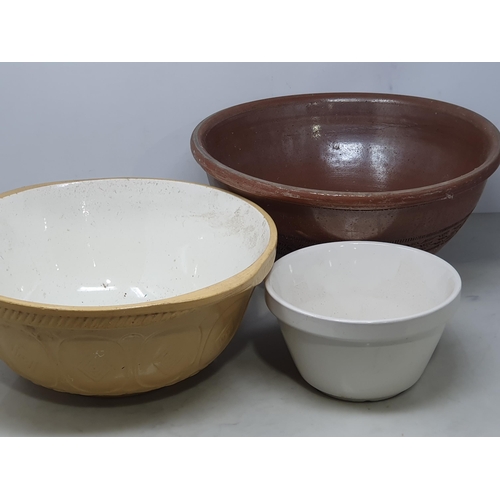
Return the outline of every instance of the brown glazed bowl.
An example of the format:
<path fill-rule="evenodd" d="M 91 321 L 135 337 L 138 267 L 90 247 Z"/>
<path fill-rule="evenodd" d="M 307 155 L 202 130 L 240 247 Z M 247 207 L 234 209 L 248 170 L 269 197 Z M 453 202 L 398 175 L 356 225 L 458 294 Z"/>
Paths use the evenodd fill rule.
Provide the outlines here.
<path fill-rule="evenodd" d="M 207 174 L 211 184 L 239 194 L 257 203 L 273 217 L 278 229 L 278 254 L 282 255 L 307 245 L 340 240 L 374 240 L 404 244 L 435 253 L 457 233 L 477 204 L 488 178 L 500 164 L 500 133 L 492 123 L 474 112 L 446 102 L 408 96 L 366 93 L 332 93 L 287 96 L 246 103 L 220 111 L 208 117 L 197 126 L 191 137 L 192 154 Z"/>

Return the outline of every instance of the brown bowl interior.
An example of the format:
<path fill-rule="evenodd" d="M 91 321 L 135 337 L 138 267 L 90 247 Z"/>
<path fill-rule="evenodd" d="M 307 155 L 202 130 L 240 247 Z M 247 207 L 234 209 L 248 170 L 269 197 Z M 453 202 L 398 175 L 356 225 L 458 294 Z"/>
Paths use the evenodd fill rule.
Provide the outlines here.
<path fill-rule="evenodd" d="M 202 121 L 193 132 L 191 142 L 193 156 L 206 172 L 211 184 L 240 194 L 258 203 L 273 217 L 279 231 L 278 256 L 308 245 L 331 241 L 354 240 L 376 240 L 404 244 L 435 252 L 454 236 L 475 208 L 487 180 L 500 164 L 500 132 L 492 123 L 476 113 L 449 103 L 409 96 L 384 94 L 334 93 L 289 96 L 250 102 L 222 110 Z"/>
<path fill-rule="evenodd" d="M 301 99 L 284 99 L 264 105 L 249 106 L 234 114 L 229 113 L 207 130 L 204 140 L 204 148 L 214 159 L 236 171 L 260 179 L 283 185 L 327 191 L 356 192 L 374 192 L 407 190 L 449 181 L 470 172 L 485 162 L 491 151 L 491 139 L 482 129 L 480 120 L 473 120 L 460 108 L 440 102 L 409 98 L 337 98 L 306 96 Z"/>

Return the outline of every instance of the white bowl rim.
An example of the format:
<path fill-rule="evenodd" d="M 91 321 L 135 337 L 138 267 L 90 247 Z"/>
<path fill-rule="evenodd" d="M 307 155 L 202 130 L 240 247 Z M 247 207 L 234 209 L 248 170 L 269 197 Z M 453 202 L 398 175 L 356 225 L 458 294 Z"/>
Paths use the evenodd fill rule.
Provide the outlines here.
<path fill-rule="evenodd" d="M 59 313 L 73 315 L 95 315 L 115 313 L 123 315 L 151 314 L 165 312 L 182 309 L 188 309 L 221 300 L 225 297 L 257 285 L 264 279 L 268 272 L 261 276 L 262 268 L 270 258 L 274 259 L 277 242 L 277 229 L 275 223 L 268 213 L 256 204 L 242 196 L 214 186 L 194 182 L 164 178 L 124 176 L 118 177 L 91 178 L 72 180 L 64 180 L 35 184 L 13 189 L 0 194 L 0 199 L 26 191 L 49 186 L 76 184 L 98 181 L 131 180 L 154 181 L 192 185 L 222 192 L 227 195 L 237 198 L 250 205 L 258 211 L 266 221 L 269 227 L 269 241 L 261 255 L 247 268 L 222 281 L 190 292 L 159 300 L 121 305 L 99 306 L 71 306 L 28 301 L 0 295 L 0 308 L 18 309 L 43 314 Z"/>
<path fill-rule="evenodd" d="M 458 272 L 453 266 L 443 259 L 434 254 L 409 246 L 386 242 L 372 241 L 351 240 L 345 241 L 330 242 L 308 246 L 290 253 L 280 258 L 274 265 L 285 265 L 287 261 L 293 259 L 298 255 L 302 255 L 315 251 L 319 247 L 331 247 L 343 245 L 358 245 L 371 246 L 398 247 L 403 251 L 411 252 L 419 254 L 425 254 L 430 257 L 439 260 L 441 265 L 449 270 L 454 280 L 454 289 L 447 299 L 436 306 L 416 314 L 387 319 L 367 320 L 357 320 L 338 318 L 313 313 L 300 308 L 293 305 L 281 297 L 274 289 L 271 284 L 274 268 L 270 272 L 265 281 L 265 287 L 267 292 L 273 300 L 285 308 L 303 317 L 306 317 L 328 323 L 332 323 L 348 325 L 377 325 L 394 324 L 426 317 L 444 308 L 450 304 L 459 296 L 462 286 L 462 281 Z"/>

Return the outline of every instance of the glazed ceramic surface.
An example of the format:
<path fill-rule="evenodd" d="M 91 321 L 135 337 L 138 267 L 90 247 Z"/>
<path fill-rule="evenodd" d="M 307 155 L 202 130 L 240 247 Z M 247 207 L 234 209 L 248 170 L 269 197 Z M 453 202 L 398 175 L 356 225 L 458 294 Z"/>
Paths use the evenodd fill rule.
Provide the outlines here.
<path fill-rule="evenodd" d="M 174 181 L 149 179 L 102 179 L 35 186 L 3 194 L 0 200 L 0 356 L 19 374 L 39 384 L 59 390 L 83 394 L 114 395 L 145 391 L 174 383 L 196 373 L 210 362 L 224 349 L 239 325 L 254 287 L 264 279 L 273 264 L 276 242 L 276 229 L 270 217 L 258 207 L 238 197 L 211 187 Z"/>
<path fill-rule="evenodd" d="M 478 202 L 486 181 L 500 164 L 500 133 L 492 123 L 472 111 L 440 101 L 398 95 L 350 93 L 346 94 L 313 94 L 281 97 L 246 103 L 220 111 L 202 121 L 193 132 L 191 146 L 194 157 L 206 172 L 211 183 L 243 195 L 261 205 L 275 220 L 279 233 L 279 253 L 284 254 L 310 244 L 343 240 L 374 240 L 400 243 L 435 252 L 458 231 Z"/>
<path fill-rule="evenodd" d="M 313 246 L 291 253 L 276 262 L 266 281 L 266 301 L 271 311 L 279 320 L 284 337 L 293 358 L 304 379 L 319 390 L 339 398 L 354 400 L 376 400 L 391 397 L 411 387 L 421 376 L 441 336 L 446 324 L 458 306 L 462 281 L 455 269 L 443 260 L 429 253 L 405 246 L 375 242 L 338 242 Z"/>

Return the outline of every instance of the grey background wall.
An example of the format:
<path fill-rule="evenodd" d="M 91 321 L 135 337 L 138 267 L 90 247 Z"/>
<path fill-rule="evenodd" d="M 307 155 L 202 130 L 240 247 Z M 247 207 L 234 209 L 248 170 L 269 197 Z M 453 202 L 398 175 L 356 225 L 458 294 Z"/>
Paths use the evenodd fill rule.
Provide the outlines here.
<path fill-rule="evenodd" d="M 98 177 L 127 176 L 165 177 L 206 183 L 206 177 L 191 156 L 189 148 L 190 134 L 198 122 L 211 113 L 228 106 L 255 99 L 295 93 L 337 91 L 368 91 L 401 93 L 440 99 L 467 107 L 485 116 L 500 128 L 500 64 L 494 63 L 185 63 L 83 64 L 79 63 L 35 64 L 2 63 L 0 70 L 0 191 L 40 182 Z M 500 212 L 500 170 L 490 180 L 476 212 Z"/>

